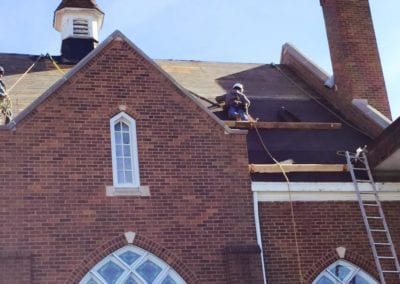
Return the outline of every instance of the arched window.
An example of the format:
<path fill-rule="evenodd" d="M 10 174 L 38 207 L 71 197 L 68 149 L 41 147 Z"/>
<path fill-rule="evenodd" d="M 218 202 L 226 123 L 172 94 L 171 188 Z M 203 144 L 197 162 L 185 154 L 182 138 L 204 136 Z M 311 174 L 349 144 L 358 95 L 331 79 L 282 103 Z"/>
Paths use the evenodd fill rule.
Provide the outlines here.
<path fill-rule="evenodd" d="M 347 261 L 342 260 L 338 260 L 327 268 L 314 280 L 313 284 L 355 284 L 353 283 L 362 284 L 377 284 L 379 283 L 363 270 Z"/>
<path fill-rule="evenodd" d="M 138 160 L 137 142 L 136 135 L 136 121 L 124 112 L 121 113 L 113 117 L 110 122 L 112 153 L 113 177 L 113 185 L 117 188 L 136 188 L 140 186 L 140 180 Z"/>
<path fill-rule="evenodd" d="M 80 284 L 185 284 L 186 282 L 166 263 L 154 255 L 138 247 L 132 245 L 128 245 L 120 249 L 109 255 L 93 267 L 80 282 Z"/>

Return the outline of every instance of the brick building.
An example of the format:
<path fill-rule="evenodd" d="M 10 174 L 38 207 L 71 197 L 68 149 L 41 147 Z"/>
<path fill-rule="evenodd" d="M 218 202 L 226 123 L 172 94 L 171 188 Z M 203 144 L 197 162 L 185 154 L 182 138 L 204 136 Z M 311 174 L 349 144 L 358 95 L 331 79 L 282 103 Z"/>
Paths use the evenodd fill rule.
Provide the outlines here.
<path fill-rule="evenodd" d="M 54 26 L 62 35 L 61 56 L 43 56 L 0 53 L 0 63 L 6 70 L 5 79 L 13 105 L 14 118 L 8 124 L 0 126 L 0 185 L 0 283 L 317 283 L 379 283 L 380 278 L 352 180 L 343 153 L 367 145 L 369 159 L 395 249 L 400 250 L 400 204 L 399 119 L 392 123 L 368 2 L 351 0 L 321 1 L 331 52 L 334 78 L 330 78 L 291 45 L 284 44 L 280 64 L 253 64 L 158 60 L 151 59 L 120 32 L 116 31 L 100 44 L 97 37 L 105 14 L 93 1 L 63 0 L 54 13 Z M 226 114 L 214 101 L 215 97 L 228 91 L 235 82 L 242 82 L 252 103 L 249 114 L 259 120 L 255 124 L 226 122 Z M 398 273 L 385 275 L 386 283 L 399 283 Z M 359 184 L 362 191 L 368 190 L 368 184 Z"/>

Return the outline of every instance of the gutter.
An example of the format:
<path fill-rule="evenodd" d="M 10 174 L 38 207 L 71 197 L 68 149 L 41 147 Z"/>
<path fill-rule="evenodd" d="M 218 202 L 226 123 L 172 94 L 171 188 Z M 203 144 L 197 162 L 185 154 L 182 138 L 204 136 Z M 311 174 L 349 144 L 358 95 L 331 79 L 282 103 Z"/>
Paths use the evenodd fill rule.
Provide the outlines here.
<path fill-rule="evenodd" d="M 258 192 L 253 192 L 253 198 L 254 212 L 256 231 L 257 243 L 260 249 L 261 264 L 262 268 L 263 276 L 263 283 L 266 284 L 267 284 L 266 274 L 264 258 L 263 252 L 262 239 L 261 232 L 259 215 L 258 200 Z"/>

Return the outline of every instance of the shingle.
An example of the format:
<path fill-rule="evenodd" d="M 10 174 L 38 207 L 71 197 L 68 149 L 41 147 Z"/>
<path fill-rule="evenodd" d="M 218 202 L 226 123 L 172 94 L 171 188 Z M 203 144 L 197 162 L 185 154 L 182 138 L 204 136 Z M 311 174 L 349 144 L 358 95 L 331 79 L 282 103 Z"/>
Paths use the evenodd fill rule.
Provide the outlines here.
<path fill-rule="evenodd" d="M 39 59 L 39 55 L 9 54 L 4 54 L 0 54 L 0 65 L 5 68 L 5 74 L 4 81 L 9 92 L 9 95 L 13 103 L 13 112 L 15 116 L 27 107 L 57 81 L 61 78 L 63 74 L 59 72 L 49 59 L 44 57 Z M 32 69 L 22 78 L 25 73 L 38 59 L 38 61 Z M 73 67 L 69 65 L 65 65 L 60 67 L 65 70 Z M 13 86 L 21 77 L 22 79 L 13 88 Z"/>
<path fill-rule="evenodd" d="M 270 64 L 242 63 L 226 63 L 212 62 L 155 60 L 159 65 L 177 81 L 184 87 L 196 93 L 209 99 L 212 99 L 229 91 L 233 84 L 237 82 L 243 83 L 246 95 L 250 98 L 254 98 L 300 100 L 308 100 L 309 98 L 291 84 Z"/>

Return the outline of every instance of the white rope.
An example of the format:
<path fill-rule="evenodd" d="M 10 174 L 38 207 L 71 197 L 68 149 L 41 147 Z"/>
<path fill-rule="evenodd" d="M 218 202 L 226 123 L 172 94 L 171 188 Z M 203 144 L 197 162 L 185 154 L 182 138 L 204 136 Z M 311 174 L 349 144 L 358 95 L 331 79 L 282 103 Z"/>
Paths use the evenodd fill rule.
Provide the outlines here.
<path fill-rule="evenodd" d="M 289 179 L 281 163 L 277 160 L 274 157 L 270 151 L 265 144 L 259 131 L 256 125 L 257 122 L 252 119 L 253 121 L 256 132 L 261 144 L 262 144 L 263 148 L 271 159 L 278 165 L 286 181 L 288 190 L 290 206 L 291 208 L 291 219 L 293 227 L 294 235 L 296 250 L 296 255 L 297 261 L 300 277 L 300 283 L 303 284 L 304 282 L 304 278 L 303 274 L 302 269 L 300 254 L 298 239 L 297 230 L 297 226 L 295 218 L 294 211 L 292 195 L 291 184 Z"/>
<path fill-rule="evenodd" d="M 44 55 L 40 55 L 34 63 L 26 70 L 24 74 L 22 74 L 16 82 L 8 89 L 7 93 L 10 93 L 13 88 L 25 77 L 36 64 L 43 56 Z"/>

